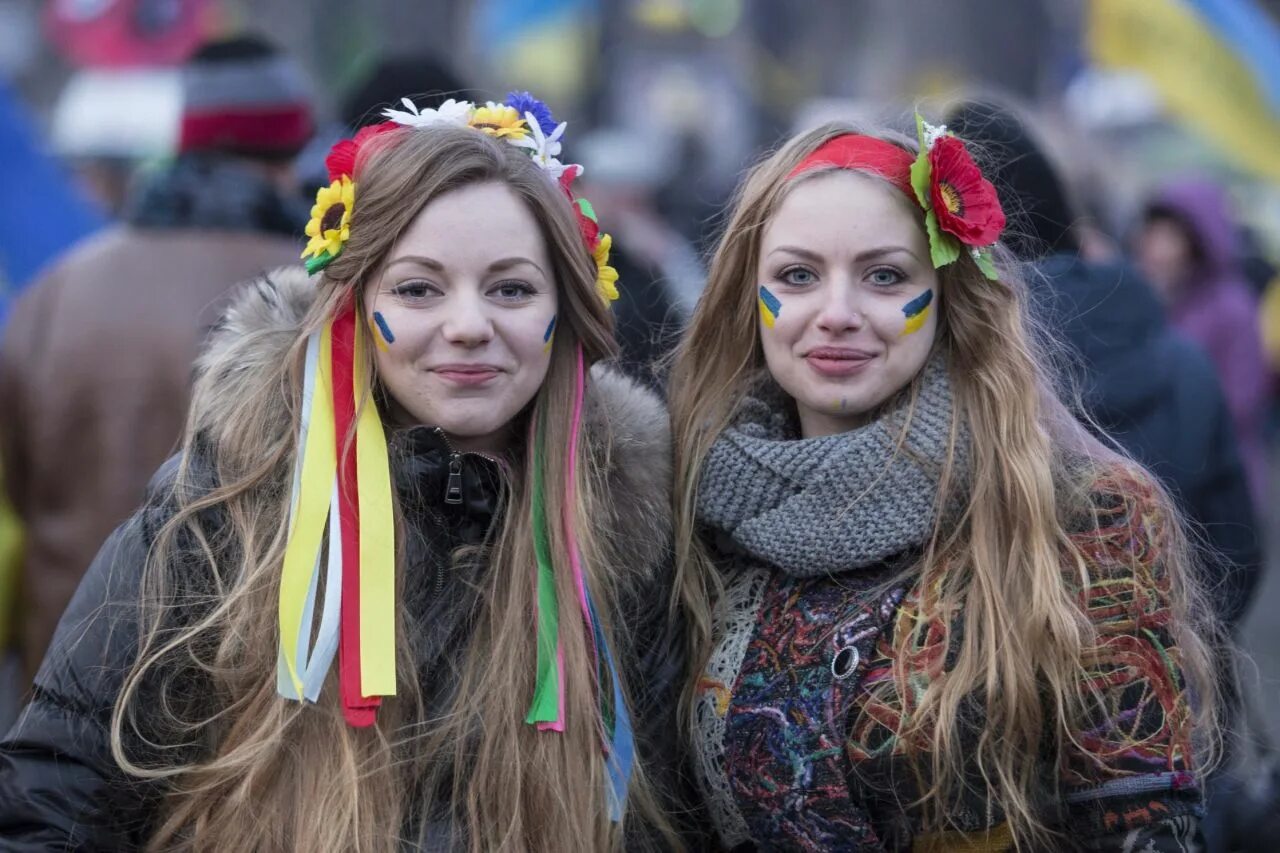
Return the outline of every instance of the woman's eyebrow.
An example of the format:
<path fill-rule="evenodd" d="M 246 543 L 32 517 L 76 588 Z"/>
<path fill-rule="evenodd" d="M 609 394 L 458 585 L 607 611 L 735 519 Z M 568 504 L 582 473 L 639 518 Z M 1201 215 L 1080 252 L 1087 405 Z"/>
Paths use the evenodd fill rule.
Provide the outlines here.
<path fill-rule="evenodd" d="M 772 255 L 781 252 L 791 254 L 814 263 L 819 263 L 823 261 L 823 257 L 819 254 L 803 248 L 786 245 L 775 247 L 769 254 Z"/>
<path fill-rule="evenodd" d="M 511 256 L 496 260 L 489 264 L 486 272 L 501 272 L 522 264 L 534 267 L 546 278 L 546 273 L 541 266 L 531 259 L 523 256 Z M 441 273 L 445 272 L 445 265 L 439 261 L 428 256 L 414 255 L 403 255 L 389 262 L 388 267 L 403 263 L 410 263 L 419 265 Z"/>
<path fill-rule="evenodd" d="M 444 266 L 442 263 L 430 257 L 417 255 L 402 255 L 389 262 L 387 267 L 402 263 L 414 263 L 431 269 L 437 271 L 443 272 Z"/>
<path fill-rule="evenodd" d="M 531 266 L 538 270 L 546 278 L 546 273 L 541 266 L 531 259 L 523 256 L 512 256 L 496 260 L 489 265 L 488 272 L 500 272 L 522 264 Z"/>
<path fill-rule="evenodd" d="M 854 258 L 855 263 L 860 263 L 896 253 L 903 253 L 909 255 L 919 262 L 919 258 L 916 253 L 906 246 L 894 245 L 885 245 L 864 250 L 858 253 Z M 791 254 L 814 263 L 820 263 L 824 261 L 823 256 L 810 250 L 794 246 L 785 245 L 774 248 L 769 255 L 781 252 Z"/>
<path fill-rule="evenodd" d="M 920 261 L 919 257 L 909 247 L 894 245 L 886 245 L 865 250 L 857 254 L 854 258 L 855 262 L 861 263 L 870 260 L 893 254 L 902 253 L 909 255 L 918 262 Z"/>

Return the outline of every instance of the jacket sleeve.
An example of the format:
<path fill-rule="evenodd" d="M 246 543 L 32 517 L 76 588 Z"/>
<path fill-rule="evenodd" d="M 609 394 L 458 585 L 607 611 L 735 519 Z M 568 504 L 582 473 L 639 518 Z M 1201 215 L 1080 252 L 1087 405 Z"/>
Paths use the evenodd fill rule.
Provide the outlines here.
<path fill-rule="evenodd" d="M 1174 849 L 1181 837 L 1195 837 L 1202 808 L 1202 795 L 1195 762 L 1197 746 L 1191 692 L 1184 680 L 1172 601 L 1172 588 L 1163 553 L 1168 541 L 1168 522 L 1144 474 L 1124 473 L 1100 490 L 1097 504 L 1098 528 L 1073 537 L 1089 568 L 1088 584 L 1077 594 L 1096 631 L 1096 638 L 1085 651 L 1080 687 L 1088 714 L 1066 750 L 1060 770 L 1066 799 L 1067 825 L 1085 850 Z"/>
<path fill-rule="evenodd" d="M 0 742 L 0 851 L 72 850 L 85 851 L 131 850 L 141 844 L 158 796 L 155 786 L 124 775 L 112 757 L 110 735 L 111 710 L 136 652 L 138 584 L 146 551 L 141 513 L 115 531 L 101 549 L 60 622 L 54 641 L 35 679 L 33 697 L 10 732 Z"/>

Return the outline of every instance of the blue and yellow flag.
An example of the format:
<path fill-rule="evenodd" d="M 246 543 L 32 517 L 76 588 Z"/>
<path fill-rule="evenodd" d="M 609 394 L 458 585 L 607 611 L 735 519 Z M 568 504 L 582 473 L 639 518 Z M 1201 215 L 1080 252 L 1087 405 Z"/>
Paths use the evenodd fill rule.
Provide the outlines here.
<path fill-rule="evenodd" d="M 1270 67 L 1274 50 L 1262 37 L 1266 31 L 1254 28 L 1248 46 L 1231 41 L 1230 34 L 1242 31 L 1238 23 L 1241 4 L 1198 0 L 1090 0 L 1087 30 L 1088 49 L 1094 61 L 1106 67 L 1135 70 L 1147 76 L 1173 116 L 1208 139 L 1243 170 L 1280 182 L 1280 113 L 1273 89 L 1277 82 L 1263 79 L 1256 70 Z"/>

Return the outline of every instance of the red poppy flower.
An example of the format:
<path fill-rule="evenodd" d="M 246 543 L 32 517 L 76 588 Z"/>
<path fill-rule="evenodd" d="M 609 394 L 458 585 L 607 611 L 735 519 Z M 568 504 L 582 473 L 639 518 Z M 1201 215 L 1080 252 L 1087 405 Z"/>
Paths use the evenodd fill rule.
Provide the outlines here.
<path fill-rule="evenodd" d="M 581 167 L 576 164 L 568 164 L 560 176 L 559 181 L 559 185 L 571 202 L 575 201 L 572 186 L 573 182 L 577 178 L 581 171 Z"/>
<path fill-rule="evenodd" d="M 600 229 L 597 222 L 584 214 L 576 203 L 573 205 L 581 234 L 589 250 L 594 251 L 600 240 Z"/>
<path fill-rule="evenodd" d="M 994 186 L 984 178 L 961 140 L 954 136 L 944 135 L 936 140 L 929 152 L 931 175 L 930 195 L 932 208 L 942 230 L 953 235 L 965 245 L 979 247 L 987 246 L 996 242 L 1005 226 L 1006 219 Z"/>
<path fill-rule="evenodd" d="M 386 132 L 397 129 L 400 125 L 390 121 L 364 127 L 359 130 L 353 139 L 344 139 L 334 144 L 325 160 L 331 182 L 344 175 L 349 177 L 353 175 L 357 155 L 362 146 L 370 139 Z"/>

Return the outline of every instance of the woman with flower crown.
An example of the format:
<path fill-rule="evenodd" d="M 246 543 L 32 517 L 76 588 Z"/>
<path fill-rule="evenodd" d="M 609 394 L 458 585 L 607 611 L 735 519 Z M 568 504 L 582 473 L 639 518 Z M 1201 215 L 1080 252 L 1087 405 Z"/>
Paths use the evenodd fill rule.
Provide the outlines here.
<path fill-rule="evenodd" d="M 333 148 L 327 162 L 333 183 L 320 191 L 307 232 L 306 268 L 278 270 L 244 289 L 201 356 L 183 452 L 156 476 L 143 509 L 108 540 L 65 616 L 21 721 L 0 745 L 0 835 L 23 850 L 595 850 L 680 846 L 671 828 L 673 710 L 684 643 L 664 606 L 670 594 L 669 440 L 664 409 L 656 398 L 595 362 L 612 353 L 610 242 L 571 185 L 580 168 L 558 160 L 564 128 L 541 102 L 519 92 L 500 105 L 449 101 L 437 110 L 400 109 Z"/>
<path fill-rule="evenodd" d="M 1029 316 L 1025 290 L 997 243 L 1005 221 L 997 197 L 960 139 L 918 119 L 918 140 L 833 124 L 796 137 L 752 171 L 738 197 L 671 378 L 678 583 L 689 613 L 695 677 L 686 694 L 698 780 L 721 843 L 728 849 L 943 851 L 1196 849 L 1201 779 L 1213 752 L 1215 693 L 1207 649 L 1213 628 L 1195 590 L 1192 559 L 1177 511 L 1151 475 L 1080 428 L 1059 398 Z"/>

